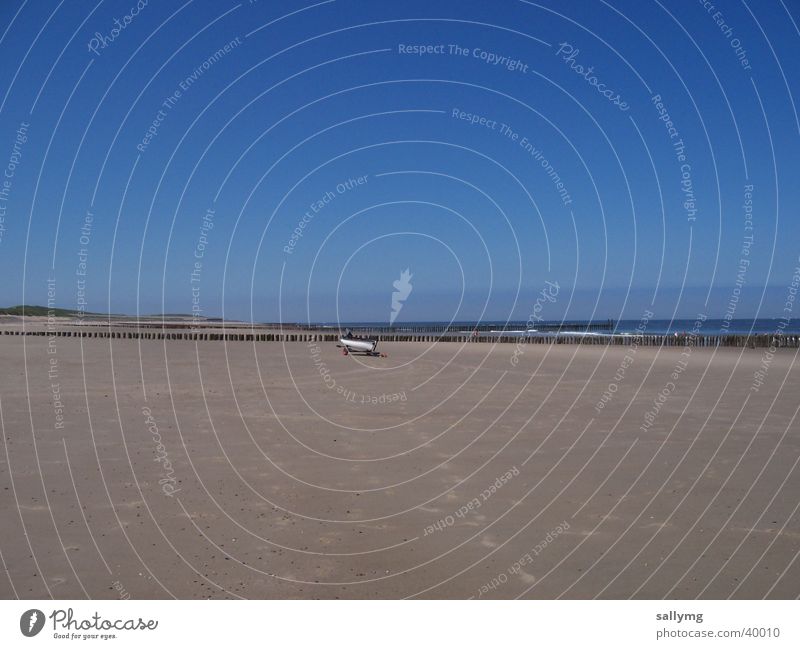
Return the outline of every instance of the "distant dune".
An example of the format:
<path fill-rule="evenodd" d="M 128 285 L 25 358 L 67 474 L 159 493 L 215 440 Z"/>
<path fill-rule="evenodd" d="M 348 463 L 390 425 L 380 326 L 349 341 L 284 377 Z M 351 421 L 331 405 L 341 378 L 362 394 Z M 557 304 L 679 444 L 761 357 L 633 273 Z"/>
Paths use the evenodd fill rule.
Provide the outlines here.
<path fill-rule="evenodd" d="M 36 305 L 19 305 L 10 307 L 0 308 L 0 315 L 15 316 L 46 316 L 51 315 L 55 317 L 74 317 L 78 316 L 78 312 L 74 310 L 64 309 L 58 308 L 48 309 L 48 307 Z M 97 314 L 92 314 L 84 313 L 84 315 L 99 315 Z"/>

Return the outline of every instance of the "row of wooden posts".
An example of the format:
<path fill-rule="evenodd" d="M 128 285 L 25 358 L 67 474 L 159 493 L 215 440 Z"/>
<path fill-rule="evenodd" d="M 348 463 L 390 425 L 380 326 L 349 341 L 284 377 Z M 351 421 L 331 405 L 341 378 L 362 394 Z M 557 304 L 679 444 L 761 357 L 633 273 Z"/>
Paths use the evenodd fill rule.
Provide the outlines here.
<path fill-rule="evenodd" d="M 689 347 L 707 347 L 800 348 L 800 335 L 759 334 L 755 335 L 719 334 L 715 335 L 661 335 L 647 334 L 639 336 L 627 335 L 602 336 L 588 335 L 567 335 L 511 336 L 431 334 L 398 334 L 394 333 L 369 336 L 381 342 L 425 342 L 540 344 L 562 344 Z M 153 340 L 276 342 L 335 342 L 339 340 L 339 334 L 298 332 L 243 333 L 188 331 L 181 332 L 165 331 L 63 330 L 15 330 L 2 330 L 2 335 Z"/>
<path fill-rule="evenodd" d="M 391 334 L 409 335 L 414 334 L 458 334 L 466 330 L 470 332 L 487 333 L 518 330 L 522 327 L 529 327 L 528 323 L 513 322 L 480 324 L 468 323 L 436 324 L 430 323 L 415 325 L 402 324 L 398 325 L 375 324 L 363 325 L 353 325 L 352 330 L 376 335 Z M 536 322 L 536 329 L 540 332 L 585 331 L 612 331 L 615 326 L 615 321 L 610 319 L 602 321 L 595 321 L 587 323 L 551 322 Z M 318 331 L 324 328 L 330 330 L 330 327 L 317 324 L 292 323 L 287 327 L 305 331 Z M 281 328 L 281 324 L 269 324 L 271 328 Z M 339 326 L 344 330 L 348 326 L 343 323 Z"/>

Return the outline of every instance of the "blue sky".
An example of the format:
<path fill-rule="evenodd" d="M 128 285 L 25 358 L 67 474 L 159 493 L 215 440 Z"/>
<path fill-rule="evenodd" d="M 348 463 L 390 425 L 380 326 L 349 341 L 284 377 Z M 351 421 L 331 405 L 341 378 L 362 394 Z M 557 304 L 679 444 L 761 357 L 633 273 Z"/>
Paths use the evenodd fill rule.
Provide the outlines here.
<path fill-rule="evenodd" d="M 779 317 L 800 253 L 798 206 L 798 6 L 788 2 L 581 2 L 229 2 L 143 3 L 127 2 L 3 2 L 0 166 L 15 163 L 1 214 L 0 267 L 5 278 L 0 304 L 46 304 L 49 277 L 55 279 L 57 305 L 73 309 L 85 297 L 87 311 L 138 313 L 179 312 L 264 321 L 345 320 L 389 321 L 393 283 L 407 267 L 413 278 L 398 321 L 527 318 L 547 282 L 559 284 L 558 298 L 544 307 L 545 318 L 639 318 L 646 308 L 662 318 L 722 315 L 740 281 L 735 317 Z M 654 101 L 656 94 L 673 124 L 672 136 Z M 742 207 L 752 184 L 752 220 Z"/>

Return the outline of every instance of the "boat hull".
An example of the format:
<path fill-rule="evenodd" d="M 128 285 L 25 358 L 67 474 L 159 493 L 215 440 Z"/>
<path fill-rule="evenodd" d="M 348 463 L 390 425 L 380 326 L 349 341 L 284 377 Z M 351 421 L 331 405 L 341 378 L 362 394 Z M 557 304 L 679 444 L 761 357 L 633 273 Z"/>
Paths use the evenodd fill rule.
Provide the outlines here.
<path fill-rule="evenodd" d="M 340 340 L 340 344 L 350 350 L 369 352 L 374 352 L 377 345 L 377 340 L 365 339 L 357 339 L 342 337 Z"/>

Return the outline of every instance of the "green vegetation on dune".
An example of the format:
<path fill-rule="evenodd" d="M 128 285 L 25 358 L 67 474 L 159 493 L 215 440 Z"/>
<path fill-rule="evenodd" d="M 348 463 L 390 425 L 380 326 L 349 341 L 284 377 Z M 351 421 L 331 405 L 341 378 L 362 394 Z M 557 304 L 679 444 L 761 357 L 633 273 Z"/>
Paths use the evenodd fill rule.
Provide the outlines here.
<path fill-rule="evenodd" d="M 0 307 L 0 316 L 40 316 L 65 317 L 74 318 L 83 316 L 93 318 L 101 317 L 106 318 L 132 318 L 138 317 L 123 314 L 107 314 L 92 312 L 80 312 L 76 310 L 57 308 L 50 309 L 46 306 L 34 305 L 18 305 L 4 308 Z M 137 316 L 142 318 L 153 319 L 177 319 L 186 320 L 194 318 L 191 314 L 177 314 L 157 314 L 143 315 Z M 197 320 L 208 320 L 204 317 L 201 317 Z"/>
<path fill-rule="evenodd" d="M 80 315 L 79 311 L 59 308 L 48 309 L 48 307 L 36 305 L 18 305 L 13 307 L 0 308 L 0 315 L 21 316 L 42 316 L 65 317 L 77 317 Z M 82 315 L 99 315 L 95 314 L 85 313 Z"/>

